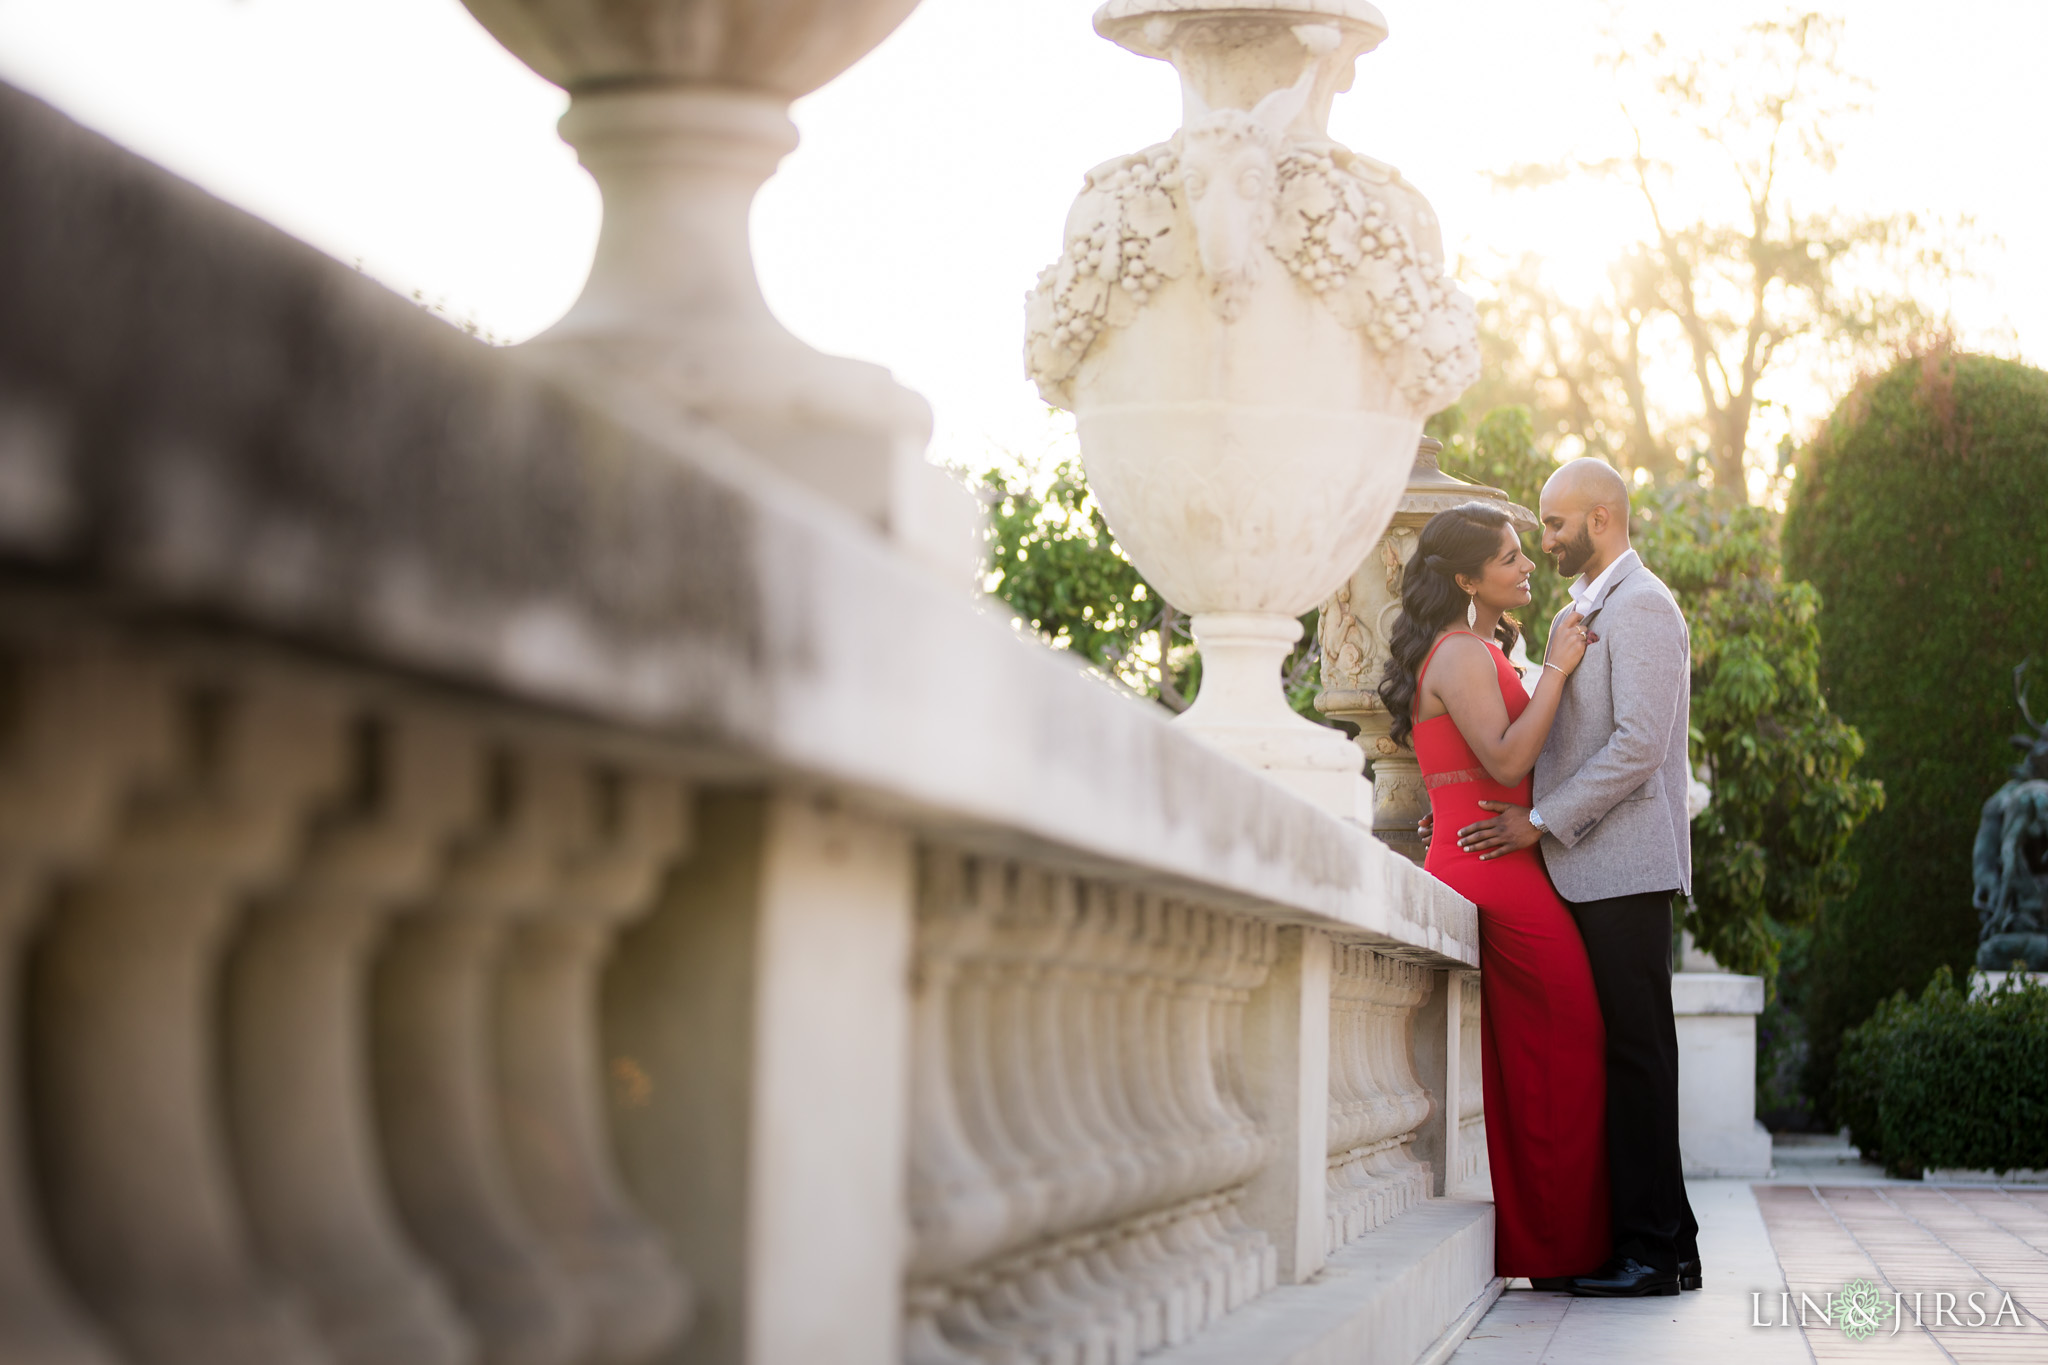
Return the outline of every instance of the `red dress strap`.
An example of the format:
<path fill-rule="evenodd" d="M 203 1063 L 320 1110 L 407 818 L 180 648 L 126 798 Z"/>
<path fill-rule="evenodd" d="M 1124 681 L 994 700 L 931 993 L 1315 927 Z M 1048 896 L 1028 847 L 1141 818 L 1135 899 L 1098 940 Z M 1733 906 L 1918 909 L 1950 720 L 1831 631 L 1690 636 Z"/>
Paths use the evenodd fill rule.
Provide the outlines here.
<path fill-rule="evenodd" d="M 1423 678 L 1437 651 L 1454 635 L 1467 635 L 1477 639 L 1486 639 L 1471 631 L 1451 631 L 1442 636 L 1431 649 L 1418 673 L 1416 681 L 1416 692 L 1419 697 Z"/>

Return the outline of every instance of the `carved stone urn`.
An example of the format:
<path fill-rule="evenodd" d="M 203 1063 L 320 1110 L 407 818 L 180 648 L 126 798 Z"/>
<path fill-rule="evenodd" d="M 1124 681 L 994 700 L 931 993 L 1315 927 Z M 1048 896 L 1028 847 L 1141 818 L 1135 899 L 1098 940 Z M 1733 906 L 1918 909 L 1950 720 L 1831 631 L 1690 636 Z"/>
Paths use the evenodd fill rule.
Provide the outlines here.
<path fill-rule="evenodd" d="M 1399 612 L 1403 576 L 1416 551 L 1421 530 L 1436 513 L 1472 500 L 1503 503 L 1520 534 L 1539 524 L 1533 512 L 1509 501 L 1502 490 L 1464 482 L 1444 472 L 1438 464 L 1442 443 L 1426 436 L 1420 444 L 1391 524 L 1356 569 L 1321 607 L 1318 626 L 1322 657 L 1317 709 L 1327 716 L 1357 725 L 1357 743 L 1368 763 L 1373 792 L 1373 831 L 1378 838 L 1419 864 L 1427 851 L 1416 833 L 1416 824 L 1430 808 L 1414 750 L 1391 740 L 1391 718 L 1378 697 L 1379 680 L 1386 663 L 1392 627 Z"/>
<path fill-rule="evenodd" d="M 1097 32 L 1138 54 L 1170 61 L 1182 76 L 1184 124 L 1171 140 L 1096 167 L 1067 218 L 1063 253 L 1028 296 L 1026 366 L 1048 402 L 1075 412 L 1087 476 L 1122 547 L 1165 598 L 1190 615 L 1205 667 L 1199 697 L 1179 723 L 1345 817 L 1366 816 L 1360 752 L 1339 732 L 1297 717 L 1282 694 L 1278 667 L 1301 634 L 1297 618 L 1331 595 L 1384 530 L 1405 482 L 1425 416 L 1451 403 L 1478 375 L 1475 309 L 1443 274 L 1440 232 L 1427 202 L 1391 167 L 1331 142 L 1325 129 L 1331 100 L 1350 85 L 1355 60 L 1385 38 L 1385 19 L 1365 0 L 1240 0 L 1213 6 L 1182 0 L 1112 0 L 1095 14 Z"/>
<path fill-rule="evenodd" d="M 917 481 L 945 477 L 921 459 L 932 429 L 929 406 L 879 366 L 818 353 L 780 326 L 761 296 L 748 245 L 749 210 L 756 192 L 798 141 L 787 106 L 841 73 L 897 27 L 919 0 L 463 0 L 472 13 L 516 56 L 573 97 L 560 129 L 598 183 L 605 206 L 600 238 L 586 288 L 567 316 L 520 349 L 620 413 L 661 429 L 710 424 L 734 436 L 745 449 L 881 528 L 900 531 L 906 507 L 929 506 L 938 493 Z"/>

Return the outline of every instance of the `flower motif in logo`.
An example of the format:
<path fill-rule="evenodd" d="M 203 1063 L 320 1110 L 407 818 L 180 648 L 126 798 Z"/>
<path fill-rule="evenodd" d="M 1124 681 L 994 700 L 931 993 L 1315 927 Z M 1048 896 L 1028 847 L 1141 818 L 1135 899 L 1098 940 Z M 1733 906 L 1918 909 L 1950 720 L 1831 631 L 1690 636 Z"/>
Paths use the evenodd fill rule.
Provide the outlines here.
<path fill-rule="evenodd" d="M 1896 1305 L 1875 1282 L 1863 1277 L 1848 1282 L 1834 1298 L 1834 1315 L 1836 1323 L 1848 1337 L 1861 1341 L 1873 1335 L 1896 1313 Z"/>

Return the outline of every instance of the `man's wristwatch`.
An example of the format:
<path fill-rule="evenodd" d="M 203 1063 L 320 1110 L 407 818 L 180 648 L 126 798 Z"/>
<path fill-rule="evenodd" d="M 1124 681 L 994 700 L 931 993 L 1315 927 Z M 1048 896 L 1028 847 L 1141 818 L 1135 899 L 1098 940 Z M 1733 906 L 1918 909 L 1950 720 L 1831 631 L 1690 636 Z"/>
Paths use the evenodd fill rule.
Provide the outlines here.
<path fill-rule="evenodd" d="M 1530 824 L 1539 834 L 1546 832 L 1547 827 L 1538 810 L 1532 807 L 1529 811 L 1528 818 Z"/>

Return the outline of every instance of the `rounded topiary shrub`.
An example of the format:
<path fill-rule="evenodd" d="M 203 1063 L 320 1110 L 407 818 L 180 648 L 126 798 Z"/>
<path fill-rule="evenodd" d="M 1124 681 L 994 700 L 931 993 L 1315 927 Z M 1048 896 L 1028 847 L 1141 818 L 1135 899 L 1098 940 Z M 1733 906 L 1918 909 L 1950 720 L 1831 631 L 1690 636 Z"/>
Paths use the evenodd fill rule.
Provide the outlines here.
<path fill-rule="evenodd" d="M 1845 1035 L 1840 1052 L 1835 1091 L 1839 1113 L 1866 1158 L 1881 1161 L 1892 1175 L 1915 1179 L 1928 1168 L 2005 1171 L 2048 1169 L 2048 990 L 2023 973 L 2010 977 L 1996 992 L 1971 1000 L 1947 969 L 1940 969 L 1917 1001 L 1898 993 Z"/>
<path fill-rule="evenodd" d="M 1852 894 L 1825 909 L 1816 927 L 1805 997 L 1811 1040 L 1808 1093 L 1827 1095 L 1841 1034 L 1896 990 L 1918 991 L 1940 964 L 1965 973 L 1974 957 L 1978 924 L 1971 902 L 1970 855 L 1982 803 L 2005 779 L 2016 754 L 2006 739 L 2016 729 L 2011 670 L 2031 652 L 2048 667 L 2048 372 L 2014 362 L 1941 350 L 1907 360 L 1855 389 L 1800 458 L 1783 540 L 1786 575 L 1814 583 L 1823 602 L 1819 619 L 1823 689 L 1835 713 L 1859 730 L 1868 747 L 1861 772 L 1884 782 L 1887 803 L 1851 841 L 1860 876 Z M 2037 686 L 2036 715 L 2048 701 L 2048 686 Z"/>

